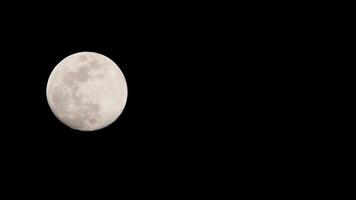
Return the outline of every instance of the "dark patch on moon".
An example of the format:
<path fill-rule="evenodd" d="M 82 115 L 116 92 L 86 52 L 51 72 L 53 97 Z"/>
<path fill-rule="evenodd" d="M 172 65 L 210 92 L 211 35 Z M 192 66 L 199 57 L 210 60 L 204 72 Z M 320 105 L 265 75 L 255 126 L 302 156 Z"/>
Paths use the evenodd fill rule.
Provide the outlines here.
<path fill-rule="evenodd" d="M 91 103 L 85 103 L 81 105 L 80 105 L 77 110 L 73 112 L 69 111 L 64 117 L 63 120 L 71 127 L 77 129 L 81 129 L 85 128 L 89 124 L 93 125 L 100 120 L 98 113 L 101 107 L 97 104 Z"/>
<path fill-rule="evenodd" d="M 52 100 L 54 104 L 55 108 L 59 118 L 66 124 L 75 129 L 81 129 L 85 128 L 88 123 L 92 125 L 99 121 L 101 117 L 100 117 L 99 113 L 100 109 L 100 105 L 93 103 L 82 103 L 82 98 L 77 98 L 72 94 L 68 94 L 63 91 L 63 86 L 60 85 L 53 88 L 52 95 Z"/>
<path fill-rule="evenodd" d="M 63 89 L 59 86 L 57 86 L 53 88 L 52 95 L 52 101 L 53 101 L 55 106 L 58 111 L 58 113 L 66 113 L 67 109 L 68 102 L 70 95 L 65 93 L 64 93 Z"/>
<path fill-rule="evenodd" d="M 54 104 L 56 111 L 55 113 L 59 114 L 59 118 L 66 124 L 72 128 L 82 130 L 87 128 L 88 124 L 95 125 L 101 118 L 99 114 L 100 108 L 100 104 L 90 103 L 83 103 L 82 99 L 84 95 L 79 95 L 78 92 L 79 88 L 82 83 L 87 81 L 92 78 L 101 79 L 105 75 L 101 74 L 97 74 L 93 77 L 89 73 L 90 71 L 105 68 L 98 61 L 94 60 L 82 66 L 78 67 L 76 71 L 68 72 L 65 73 L 63 79 L 62 77 L 63 84 L 57 86 L 53 88 L 52 93 L 52 100 Z M 69 89 L 69 91 L 65 91 L 65 87 Z M 83 60 L 85 58 L 78 58 Z"/>
<path fill-rule="evenodd" d="M 80 82 L 85 82 L 92 78 L 94 78 L 88 73 L 91 72 L 89 71 L 102 69 L 107 70 L 96 60 L 94 60 L 89 63 L 85 65 L 78 67 L 78 69 L 74 72 L 67 72 L 64 74 L 63 81 L 66 84 L 70 87 L 77 81 Z M 103 76 L 104 75 L 100 75 L 96 77 L 98 77 L 102 78 Z"/>
<path fill-rule="evenodd" d="M 64 84 L 65 84 L 71 87 L 73 86 L 74 89 L 74 85 L 76 81 L 76 73 L 74 72 L 67 72 L 64 76 L 62 80 Z"/>
<path fill-rule="evenodd" d="M 103 79 L 104 78 L 104 74 L 98 74 L 95 76 L 99 79 Z"/>
<path fill-rule="evenodd" d="M 86 66 L 79 67 L 78 71 L 76 73 L 76 79 L 80 82 L 84 82 L 88 80 L 90 76 L 89 73 L 90 70 L 88 66 L 84 65 Z"/>
<path fill-rule="evenodd" d="M 97 70 L 98 69 L 102 69 L 104 66 L 100 64 L 97 60 L 94 60 L 92 61 L 88 64 L 91 69 L 93 69 Z"/>
<path fill-rule="evenodd" d="M 87 61 L 87 57 L 85 55 L 81 55 L 78 60 L 82 62 L 83 62 Z"/>
<path fill-rule="evenodd" d="M 90 124 L 95 124 L 97 121 L 97 119 L 93 118 L 91 118 L 88 120 Z"/>

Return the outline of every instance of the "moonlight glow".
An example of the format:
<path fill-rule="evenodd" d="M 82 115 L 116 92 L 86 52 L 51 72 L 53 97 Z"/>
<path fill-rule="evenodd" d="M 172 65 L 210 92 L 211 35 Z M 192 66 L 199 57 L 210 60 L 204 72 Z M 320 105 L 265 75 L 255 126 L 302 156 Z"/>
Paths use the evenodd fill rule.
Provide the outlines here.
<path fill-rule="evenodd" d="M 91 52 L 80 52 L 69 56 L 62 60 L 53 70 L 49 78 L 47 85 L 47 100 L 52 111 L 59 120 L 68 126 L 74 129 L 84 131 L 91 131 L 103 128 L 114 122 L 119 116 L 125 107 L 127 96 L 127 87 L 125 77 L 117 65 L 110 59 L 100 54 Z"/>

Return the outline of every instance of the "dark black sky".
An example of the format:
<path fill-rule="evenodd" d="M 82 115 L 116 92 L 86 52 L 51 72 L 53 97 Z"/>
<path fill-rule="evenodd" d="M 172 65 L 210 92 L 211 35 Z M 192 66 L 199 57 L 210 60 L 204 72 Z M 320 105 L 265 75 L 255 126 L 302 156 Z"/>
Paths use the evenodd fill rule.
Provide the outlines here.
<path fill-rule="evenodd" d="M 78 24 L 74 19 L 74 23 L 63 20 L 64 25 L 56 23 L 52 24 L 34 23 L 32 27 L 28 26 L 24 23 L 15 31 L 6 34 L 7 42 L 2 46 L 3 52 L 3 73 L 2 86 L 5 95 L 3 99 L 5 107 L 3 113 L 7 134 L 2 134 L 5 150 L 8 146 L 19 152 L 39 152 L 43 154 L 63 154 L 72 155 L 79 152 L 100 152 L 104 155 L 125 152 L 132 154 L 158 151 L 162 149 L 161 153 L 166 152 L 163 147 L 171 147 L 180 142 L 175 132 L 183 121 L 175 121 L 172 117 L 179 108 L 184 100 L 179 104 L 173 103 L 177 100 L 173 95 L 179 82 L 174 81 L 176 76 L 182 72 L 177 64 L 181 53 L 174 47 L 180 38 L 167 34 L 168 29 L 148 24 L 121 23 L 113 19 L 105 23 L 100 20 Z M 127 104 L 122 114 L 116 122 L 107 128 L 91 133 L 84 133 L 70 129 L 57 120 L 49 108 L 46 98 L 46 86 L 48 78 L 53 68 L 64 58 L 69 55 L 81 51 L 92 51 L 106 55 L 119 65 L 127 80 L 128 88 L 128 97 Z"/>
<path fill-rule="evenodd" d="M 132 42 L 134 38 L 124 25 L 99 23 L 101 20 L 78 24 L 75 20 L 68 21 L 64 19 L 51 21 L 37 21 L 39 17 L 35 15 L 26 19 L 20 19 L 18 24 L 8 23 L 9 27 L 2 38 L 2 73 L 1 86 L 4 95 L 2 99 L 4 107 L 2 117 L 4 131 L 1 135 L 2 148 L 8 149 L 19 154 L 36 153 L 47 155 L 63 154 L 69 156 L 73 154 L 86 151 L 91 152 L 99 151 L 106 152 L 105 147 L 112 152 L 119 151 L 123 146 L 127 146 L 134 141 L 130 137 L 129 119 L 130 107 L 134 93 L 130 94 L 134 87 L 131 88 L 130 69 L 137 70 L 137 63 L 133 62 L 138 54 L 134 52 L 136 42 Z M 126 107 L 117 121 L 107 128 L 93 133 L 85 133 L 70 129 L 58 121 L 49 109 L 46 98 L 46 83 L 51 72 L 58 62 L 69 55 L 81 51 L 92 51 L 106 55 L 119 65 L 127 80 L 129 95 Z"/>
<path fill-rule="evenodd" d="M 121 195 L 118 191 L 121 187 L 111 183 L 121 183 L 128 186 L 140 184 L 159 193 L 176 189 L 171 195 L 181 194 L 185 189 L 195 190 L 199 186 L 205 189 L 197 194 L 210 194 L 217 184 L 230 182 L 235 175 L 247 176 L 247 180 L 275 180 L 275 178 L 266 179 L 258 174 L 281 174 L 281 168 L 290 164 L 284 160 L 292 158 L 292 166 L 295 161 L 288 149 L 298 151 L 304 149 L 303 142 L 318 143 L 309 139 L 319 127 L 312 129 L 302 127 L 305 121 L 311 124 L 315 121 L 303 107 L 309 108 L 310 96 L 303 91 L 311 89 L 304 78 L 314 66 L 304 57 L 312 57 L 319 51 L 310 48 L 310 43 L 314 43 L 314 38 L 310 38 L 311 29 L 303 27 L 309 22 L 313 28 L 316 23 L 308 17 L 298 25 L 288 17 L 288 13 L 299 21 L 300 8 L 294 13 L 289 11 L 294 5 L 282 8 L 255 3 L 249 6 L 239 6 L 196 1 L 182 2 L 133 2 L 129 5 L 105 2 L 22 2 L 12 6 L 3 6 L 0 15 L 0 99 L 1 103 L 0 156 L 2 165 L 8 173 L 9 179 L 21 183 L 13 176 L 26 177 L 30 182 L 25 186 L 32 185 L 42 176 L 45 184 L 62 179 L 65 186 L 75 177 L 95 187 L 108 183 L 114 186 L 115 193 Z M 66 56 L 81 51 L 93 51 L 106 55 L 119 65 L 127 80 L 128 88 L 127 104 L 120 118 L 112 125 L 94 133 L 84 133 L 70 129 L 57 120 L 49 108 L 46 98 L 46 83 L 53 68 Z M 135 191 L 130 194 L 150 194 L 132 187 Z M 71 188 L 76 190 L 78 185 L 75 181 Z M 23 191 L 17 188 L 11 195 Z M 60 176 L 53 179 L 49 174 Z M 52 194 L 62 194 L 61 190 Z M 97 176 L 100 181 L 93 181 Z"/>
<path fill-rule="evenodd" d="M 152 12 L 143 7 L 139 10 L 114 7 L 120 10 L 105 12 L 98 7 L 98 15 L 94 15 L 90 12 L 78 12 L 69 9 L 67 14 L 48 9 L 36 14 L 30 14 L 5 22 L 2 40 L 1 88 L 3 92 L 2 99 L 4 107 L 2 114 L 4 131 L 1 135 L 1 148 L 16 155 L 34 155 L 39 158 L 66 157 L 74 158 L 108 157 L 112 156 L 128 161 L 140 163 L 149 160 L 164 162 L 173 158 L 190 159 L 203 156 L 203 151 L 210 151 L 205 147 L 212 136 L 203 129 L 215 125 L 204 119 L 210 118 L 209 112 L 217 108 L 206 102 L 212 98 L 206 99 L 195 98 L 205 95 L 208 90 L 216 90 L 211 78 L 208 73 L 212 72 L 206 61 L 213 62 L 213 57 L 208 54 L 211 43 L 203 27 L 206 23 L 198 18 L 184 17 L 177 11 L 164 10 L 160 12 Z M 94 133 L 84 133 L 70 129 L 57 120 L 49 108 L 46 98 L 46 83 L 53 68 L 66 56 L 81 51 L 92 51 L 106 55 L 119 65 L 127 80 L 128 88 L 128 98 L 126 106 L 122 114 L 116 122 L 110 126 Z M 184 16 L 193 11 L 188 10 Z"/>

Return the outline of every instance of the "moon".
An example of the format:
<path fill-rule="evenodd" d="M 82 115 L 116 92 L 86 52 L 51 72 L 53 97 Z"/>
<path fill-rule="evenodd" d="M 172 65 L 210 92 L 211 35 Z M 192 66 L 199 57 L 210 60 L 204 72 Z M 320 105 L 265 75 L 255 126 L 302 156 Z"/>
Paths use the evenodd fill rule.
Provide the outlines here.
<path fill-rule="evenodd" d="M 83 131 L 95 131 L 106 127 L 113 123 L 121 114 L 126 104 L 128 93 L 126 80 L 120 68 L 109 58 L 101 54 L 93 52 L 80 52 L 68 56 L 56 65 L 50 75 L 47 83 L 46 94 L 47 100 L 50 108 L 56 117 L 64 124 L 73 129 Z"/>

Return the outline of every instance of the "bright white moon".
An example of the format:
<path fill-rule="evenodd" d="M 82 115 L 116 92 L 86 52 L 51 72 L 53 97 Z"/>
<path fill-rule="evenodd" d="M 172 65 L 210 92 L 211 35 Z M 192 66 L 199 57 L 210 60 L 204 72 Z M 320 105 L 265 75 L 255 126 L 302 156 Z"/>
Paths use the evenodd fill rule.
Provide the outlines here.
<path fill-rule="evenodd" d="M 115 121 L 122 112 L 125 106 L 127 98 L 127 86 L 125 78 L 122 72 L 119 68 L 112 60 L 105 56 L 94 52 L 80 52 L 69 56 L 63 59 L 53 70 L 48 80 L 46 93 L 48 102 L 51 109 L 55 116 L 63 123 L 73 129 L 84 131 L 94 131 L 106 127 Z"/>

